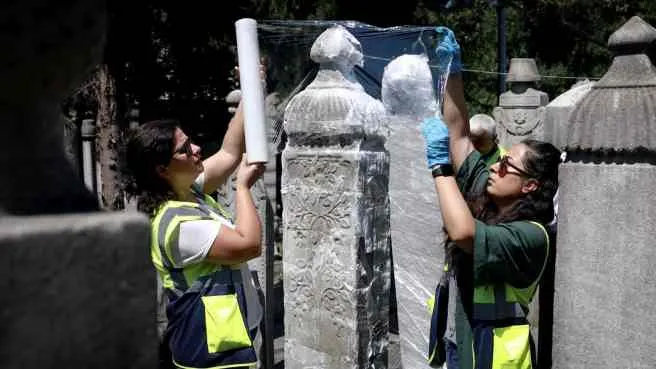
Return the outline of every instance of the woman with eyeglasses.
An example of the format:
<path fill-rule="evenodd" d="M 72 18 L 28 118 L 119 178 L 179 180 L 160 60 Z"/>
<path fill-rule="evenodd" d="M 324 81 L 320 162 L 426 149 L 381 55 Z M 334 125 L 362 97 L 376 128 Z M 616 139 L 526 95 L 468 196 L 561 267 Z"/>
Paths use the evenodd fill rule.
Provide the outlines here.
<path fill-rule="evenodd" d="M 252 342 L 256 333 L 261 311 L 250 273 L 245 262 L 261 255 L 261 224 L 249 189 L 264 171 L 264 164 L 246 164 L 242 160 L 245 144 L 241 103 L 231 121 L 224 137 L 221 150 L 204 160 L 201 160 L 201 149 L 190 140 L 176 120 L 158 120 L 141 125 L 131 134 L 126 146 L 127 191 L 130 197 L 136 197 L 138 210 L 149 216 L 152 224 L 151 249 L 152 262 L 160 277 L 168 302 L 166 312 L 168 324 L 164 335 L 161 352 L 172 356 L 172 362 L 177 368 L 250 367 L 256 364 L 256 357 Z M 235 219 L 209 195 L 222 185 L 239 165 L 236 179 Z M 160 359 L 171 362 L 171 357 Z"/>
<path fill-rule="evenodd" d="M 443 109 L 443 121 L 439 118 L 427 119 L 422 126 L 428 164 L 432 171 L 439 201 L 444 227 L 448 236 L 445 270 L 438 286 L 431 328 L 431 345 L 429 354 L 432 365 L 441 365 L 445 360 L 449 369 L 490 368 L 512 368 L 523 369 L 536 367 L 535 352 L 527 319 L 528 309 L 548 260 L 553 237 L 546 229 L 554 217 L 553 199 L 558 186 L 558 168 L 561 153 L 551 144 L 534 140 L 526 140 L 511 147 L 503 158 L 488 169 L 473 145 L 469 133 L 468 116 L 464 99 L 459 46 L 453 33 L 446 28 L 439 27 L 440 42 L 437 51 L 441 59 L 453 58 L 447 84 Z"/>

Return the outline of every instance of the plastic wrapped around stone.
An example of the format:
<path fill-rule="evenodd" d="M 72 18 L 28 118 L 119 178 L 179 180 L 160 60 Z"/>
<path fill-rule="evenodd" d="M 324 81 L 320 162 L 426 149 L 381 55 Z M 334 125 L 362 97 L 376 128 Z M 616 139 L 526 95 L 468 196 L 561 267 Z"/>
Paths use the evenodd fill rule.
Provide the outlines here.
<path fill-rule="evenodd" d="M 291 369 L 314 367 L 327 369 L 387 367 L 390 273 L 388 181 L 389 177 L 389 156 L 384 146 L 386 126 L 384 109 L 381 103 L 366 94 L 353 75 L 353 69 L 361 56 L 358 41 L 342 28 L 336 27 L 324 32 L 313 45 L 311 55 L 320 65 L 316 78 L 290 101 L 285 113 L 285 128 L 289 139 L 282 156 L 283 242 L 285 313 L 285 367 Z"/>
<path fill-rule="evenodd" d="M 433 87 L 433 79 L 427 57 L 422 55 L 408 55 L 398 56 L 386 66 L 382 81 L 382 101 L 388 113 L 393 115 L 402 116 L 420 122 L 427 117 L 434 116 L 438 107 Z"/>
<path fill-rule="evenodd" d="M 386 114 L 382 103 L 365 93 L 353 74 L 353 67 L 363 60 L 359 42 L 343 27 L 335 26 L 321 34 L 311 48 L 310 57 L 321 66 L 316 77 L 306 88 L 291 100 L 285 112 L 285 130 L 288 136 L 289 145 L 332 146 L 332 145 L 345 146 L 355 145 L 369 136 L 369 139 L 384 139 L 386 133 L 385 124 Z"/>
<path fill-rule="evenodd" d="M 313 44 L 318 45 L 317 38 L 326 30 L 337 25 L 341 26 L 359 41 L 364 65 L 357 63 L 357 59 L 351 62 L 358 66 L 354 70 L 355 77 L 369 95 L 380 100 L 381 80 L 384 68 L 392 59 L 402 54 L 426 54 L 433 65 L 436 57 L 433 45 L 437 36 L 434 26 L 398 26 L 383 28 L 355 21 L 331 20 L 267 20 L 258 22 L 258 32 L 260 47 L 263 53 L 267 55 L 268 62 L 267 78 L 284 100 L 297 93 L 297 89 L 304 79 L 310 76 L 308 82 L 314 78 L 316 64 L 307 55 Z M 325 53 L 325 57 L 330 57 L 331 53 Z M 301 90 L 307 85 L 303 84 Z M 328 38 L 329 34 L 322 37 Z"/>
<path fill-rule="evenodd" d="M 318 64 L 333 64 L 346 69 L 351 69 L 355 66 L 363 66 L 363 54 L 360 42 L 349 32 L 342 26 L 337 25 L 328 29 L 317 38 L 312 47 L 310 53 L 310 58 Z"/>
<path fill-rule="evenodd" d="M 434 183 L 426 163 L 423 140 L 420 130 L 420 124 L 426 117 L 435 115 L 437 107 L 433 92 L 431 73 L 425 57 L 418 55 L 403 55 L 390 62 L 384 73 L 382 90 L 383 102 L 389 113 L 389 136 L 385 144 L 390 154 L 390 173 L 389 186 L 391 239 L 392 243 L 395 293 L 392 300 L 397 303 L 391 306 L 391 312 L 397 312 L 400 355 L 390 352 L 390 366 L 399 361 L 398 367 L 406 369 L 430 369 L 427 359 L 429 320 L 427 302 L 432 295 L 444 262 L 442 220 L 436 205 Z M 397 322 L 392 318 L 392 326 Z"/>

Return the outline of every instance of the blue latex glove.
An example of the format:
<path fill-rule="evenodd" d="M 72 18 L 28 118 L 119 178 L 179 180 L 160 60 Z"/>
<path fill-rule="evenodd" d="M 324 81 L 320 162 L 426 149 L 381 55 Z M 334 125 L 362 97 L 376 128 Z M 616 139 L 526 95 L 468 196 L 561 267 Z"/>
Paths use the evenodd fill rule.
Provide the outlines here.
<path fill-rule="evenodd" d="M 436 49 L 436 53 L 440 66 L 441 70 L 447 69 L 448 59 L 452 58 L 450 69 L 450 74 L 461 72 L 463 66 L 461 59 L 460 46 L 457 41 L 453 32 L 448 28 L 441 26 L 434 29 L 438 35 L 438 45 Z"/>
<path fill-rule="evenodd" d="M 449 133 L 447 127 L 440 117 L 432 117 L 424 120 L 421 126 L 421 130 L 424 138 L 426 156 L 429 169 L 439 164 L 446 164 L 450 163 L 449 156 Z"/>

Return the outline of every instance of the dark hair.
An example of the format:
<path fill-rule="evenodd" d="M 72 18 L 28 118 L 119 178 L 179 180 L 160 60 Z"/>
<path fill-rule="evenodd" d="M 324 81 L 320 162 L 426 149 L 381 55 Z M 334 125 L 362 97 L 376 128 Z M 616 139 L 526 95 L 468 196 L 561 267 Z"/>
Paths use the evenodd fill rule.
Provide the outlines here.
<path fill-rule="evenodd" d="M 534 221 L 546 226 L 554 219 L 554 208 L 553 199 L 558 188 L 558 169 L 561 153 L 556 147 L 549 143 L 530 139 L 520 142 L 528 148 L 521 160 L 526 171 L 534 176 L 538 183 L 538 188 L 517 201 L 509 211 L 499 214 L 495 205 L 488 196 L 486 192 L 479 194 L 469 202 L 475 217 L 489 224 L 495 224 L 520 220 L 527 220 Z"/>
<path fill-rule="evenodd" d="M 174 198 L 175 194 L 166 180 L 157 173 L 157 166 L 167 166 L 173 154 L 176 128 L 180 126 L 179 122 L 175 120 L 156 120 L 142 124 L 131 132 L 124 148 L 123 185 L 128 198 L 136 198 L 138 210 L 152 216 L 159 206 L 167 200 Z"/>
<path fill-rule="evenodd" d="M 548 143 L 535 140 L 525 140 L 521 142 L 529 148 L 522 159 L 525 171 L 533 174 L 539 183 L 537 189 L 516 201 L 511 210 L 500 214 L 496 206 L 486 192 L 474 194 L 467 194 L 467 202 L 475 218 L 489 224 L 505 223 L 520 220 L 536 221 L 546 227 L 554 219 L 554 208 L 553 199 L 558 188 L 558 168 L 560 161 L 560 151 Z M 445 249 L 446 257 L 449 262 L 451 273 L 456 273 L 459 290 L 462 295 L 463 306 L 467 316 L 471 316 L 473 296 L 473 282 L 472 278 L 473 260 L 470 255 L 465 254 L 448 238 L 445 242 Z"/>

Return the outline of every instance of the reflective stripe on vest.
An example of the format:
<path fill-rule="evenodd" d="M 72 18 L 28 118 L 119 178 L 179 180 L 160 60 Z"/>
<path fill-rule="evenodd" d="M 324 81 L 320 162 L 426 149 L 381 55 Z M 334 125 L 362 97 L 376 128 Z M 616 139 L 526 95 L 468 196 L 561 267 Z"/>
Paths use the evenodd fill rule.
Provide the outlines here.
<path fill-rule="evenodd" d="M 223 268 L 217 265 L 204 263 L 196 265 L 191 268 L 183 269 L 181 265 L 176 265 L 176 260 L 180 260 L 179 255 L 174 255 L 175 249 L 171 249 L 170 245 L 175 244 L 179 235 L 179 224 L 183 221 L 210 219 L 218 220 L 219 217 L 209 206 L 191 202 L 174 201 L 172 200 L 165 203 L 158 211 L 156 215 L 152 220 L 152 240 L 151 253 L 155 266 L 159 262 L 164 270 L 159 270 L 162 275 L 163 286 L 174 296 L 179 297 L 190 287 L 187 280 L 190 276 L 193 281 L 200 276 L 210 274 Z M 214 201 L 209 201 L 226 219 L 230 218 L 222 207 Z M 213 200 L 207 194 L 205 200 Z M 199 215 L 197 209 L 206 215 Z M 192 275 L 185 275 L 185 272 Z"/>
<path fill-rule="evenodd" d="M 248 313 L 241 271 L 238 264 L 233 269 L 204 261 L 183 267 L 176 244 L 179 236 L 180 222 L 207 219 L 218 220 L 227 213 L 216 203 L 204 199 L 208 204 L 200 204 L 192 202 L 167 201 L 158 211 L 152 222 L 151 256 L 156 267 L 160 273 L 169 298 L 167 309 L 168 324 L 166 337 L 176 367 L 194 369 L 201 368 L 205 369 L 242 368 L 254 366 L 258 361 L 252 342 L 255 333 L 248 330 L 246 317 Z"/>
<path fill-rule="evenodd" d="M 544 233 L 546 240 L 547 247 L 545 260 L 538 276 L 534 282 L 527 288 L 517 288 L 507 284 L 502 284 L 482 286 L 474 288 L 474 297 L 473 318 L 477 320 L 499 320 L 511 318 L 526 318 L 528 305 L 532 299 L 537 287 L 539 281 L 547 265 L 550 246 L 548 233 L 542 225 L 536 222 L 530 222 L 540 228 Z"/>

